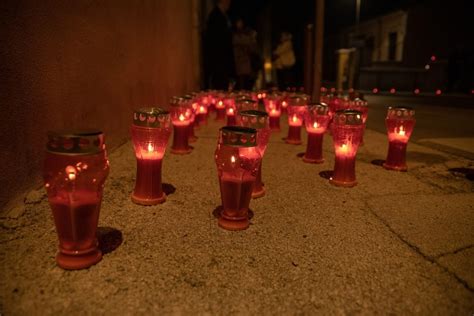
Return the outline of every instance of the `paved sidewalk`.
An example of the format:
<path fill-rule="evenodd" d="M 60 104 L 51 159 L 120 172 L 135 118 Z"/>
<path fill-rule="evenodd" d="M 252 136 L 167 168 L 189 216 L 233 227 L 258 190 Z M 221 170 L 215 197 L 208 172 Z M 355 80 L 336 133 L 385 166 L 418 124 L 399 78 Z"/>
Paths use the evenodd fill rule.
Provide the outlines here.
<path fill-rule="evenodd" d="M 414 144 L 409 145 L 409 173 L 388 172 L 377 164 L 387 153 L 386 135 L 368 130 L 357 160 L 358 186 L 348 189 L 331 186 L 319 173 L 333 168 L 332 141 L 327 136 L 324 143 L 326 162 L 320 165 L 305 164 L 297 156 L 306 147 L 285 144 L 281 139 L 287 130 L 273 136 L 263 163 L 263 177 L 267 190 L 267 196 L 250 202 L 254 214 L 250 228 L 242 232 L 229 232 L 218 228 L 213 212 L 220 200 L 214 157 L 218 125 L 212 122 L 197 133 L 199 138 L 191 155 L 178 156 L 167 153 L 164 160 L 163 180 L 176 188 L 164 204 L 152 207 L 141 207 L 132 203 L 129 197 L 134 184 L 135 159 L 129 142 L 110 154 L 111 172 L 107 181 L 99 223 L 104 257 L 101 262 L 87 270 L 68 272 L 56 267 L 54 259 L 57 239 L 51 214 L 43 189 L 31 192 L 23 206 L 3 215 L 0 221 L 0 259 L 1 263 L 0 314 L 171 314 L 175 313 L 246 314 L 389 314 L 430 314 L 471 315 L 474 311 L 474 204 L 473 183 L 464 176 L 462 168 L 472 168 L 474 162 Z"/>

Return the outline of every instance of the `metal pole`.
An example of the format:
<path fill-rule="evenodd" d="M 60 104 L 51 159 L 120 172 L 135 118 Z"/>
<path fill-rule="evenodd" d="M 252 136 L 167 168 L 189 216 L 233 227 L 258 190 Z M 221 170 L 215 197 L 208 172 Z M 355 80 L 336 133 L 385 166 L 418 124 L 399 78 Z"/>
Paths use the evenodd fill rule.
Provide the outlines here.
<path fill-rule="evenodd" d="M 313 65 L 314 61 L 313 46 L 313 30 L 314 28 L 312 24 L 308 24 L 305 29 L 304 54 L 304 89 L 307 94 L 312 95 L 312 89 Z"/>
<path fill-rule="evenodd" d="M 315 29 L 314 33 L 315 35 L 314 39 L 315 45 L 314 55 L 313 82 L 312 96 L 314 102 L 320 102 L 320 96 L 322 80 L 322 61 L 323 47 L 324 25 L 324 0 L 316 0 L 315 6 L 316 10 L 315 15 L 316 19 L 315 24 Z"/>
<path fill-rule="evenodd" d="M 360 12 L 361 0 L 356 0 L 356 25 L 359 25 L 360 16 Z"/>

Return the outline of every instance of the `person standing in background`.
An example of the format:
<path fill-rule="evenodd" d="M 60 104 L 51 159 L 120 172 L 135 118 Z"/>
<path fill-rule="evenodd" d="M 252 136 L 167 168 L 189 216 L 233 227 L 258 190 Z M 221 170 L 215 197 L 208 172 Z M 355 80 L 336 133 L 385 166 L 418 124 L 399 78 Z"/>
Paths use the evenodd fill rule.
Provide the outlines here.
<path fill-rule="evenodd" d="M 204 65 L 206 72 L 206 82 L 211 89 L 227 90 L 231 81 L 235 76 L 235 67 L 232 42 L 232 24 L 227 14 L 232 0 L 217 0 L 216 5 L 208 16 L 206 27 L 204 47 Z"/>
<path fill-rule="evenodd" d="M 246 28 L 243 20 L 240 18 L 235 21 L 235 31 L 233 37 L 233 44 L 237 82 L 237 89 L 244 90 L 251 90 L 253 87 L 255 79 L 255 71 L 252 66 L 252 58 L 258 57 L 257 49 L 256 32 L 248 28 Z"/>
<path fill-rule="evenodd" d="M 289 86 L 293 84 L 294 78 L 294 73 L 295 55 L 293 50 L 292 37 L 290 33 L 282 31 L 279 44 L 273 53 L 274 57 L 274 65 L 277 71 L 277 77 L 279 89 L 282 91 L 286 89 Z"/>

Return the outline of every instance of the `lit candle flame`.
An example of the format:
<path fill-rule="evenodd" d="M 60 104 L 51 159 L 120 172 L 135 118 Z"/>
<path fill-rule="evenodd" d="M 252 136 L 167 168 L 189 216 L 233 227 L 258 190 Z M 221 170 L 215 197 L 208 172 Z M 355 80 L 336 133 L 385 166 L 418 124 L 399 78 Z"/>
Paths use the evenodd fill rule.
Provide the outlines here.
<path fill-rule="evenodd" d="M 398 134 L 401 136 L 405 136 L 406 134 L 405 130 L 404 130 L 403 126 L 400 126 Z"/>
<path fill-rule="evenodd" d="M 234 109 L 233 108 L 229 108 L 228 110 L 228 114 L 233 115 L 234 113 Z"/>
<path fill-rule="evenodd" d="M 201 113 L 205 113 L 205 107 L 201 105 L 199 109 Z"/>
<path fill-rule="evenodd" d="M 236 162 L 236 160 L 235 156 L 232 155 L 231 158 L 231 162 L 234 163 Z"/>
<path fill-rule="evenodd" d="M 67 172 L 68 179 L 72 181 L 76 179 L 76 168 L 72 166 L 68 166 L 65 168 L 66 174 Z"/>
<path fill-rule="evenodd" d="M 313 125 L 314 128 L 317 128 L 318 127 L 318 123 L 316 122 L 314 122 Z"/>
<path fill-rule="evenodd" d="M 184 121 L 185 120 L 185 116 L 182 114 L 180 114 L 179 119 L 179 121 Z"/>
<path fill-rule="evenodd" d="M 296 115 L 293 115 L 292 120 L 293 122 L 297 122 L 298 120 Z"/>
<path fill-rule="evenodd" d="M 154 150 L 154 146 L 150 143 L 149 143 L 147 148 L 148 152 L 153 152 Z"/>
<path fill-rule="evenodd" d="M 287 106 L 287 102 L 285 101 L 282 102 L 282 107 L 286 107 Z"/>

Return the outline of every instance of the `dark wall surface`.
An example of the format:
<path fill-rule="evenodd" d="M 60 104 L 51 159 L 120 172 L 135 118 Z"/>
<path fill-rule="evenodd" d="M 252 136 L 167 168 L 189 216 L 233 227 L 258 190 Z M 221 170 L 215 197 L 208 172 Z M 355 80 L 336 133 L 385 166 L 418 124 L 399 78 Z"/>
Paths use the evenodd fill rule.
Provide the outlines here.
<path fill-rule="evenodd" d="M 128 137 L 132 108 L 144 105 L 158 105 L 165 106 L 172 95 L 184 93 L 198 88 L 195 73 L 198 63 L 193 52 L 193 1 L 155 0 L 134 1 L 126 0 L 104 1 L 24 1 L 2 1 L 0 5 L 0 65 L 1 69 L 0 84 L 0 141 L 2 147 L 0 153 L 0 206 L 29 189 L 40 184 L 43 156 L 47 130 L 69 128 L 97 127 L 106 132 L 106 142 L 109 149 L 117 146 Z"/>

